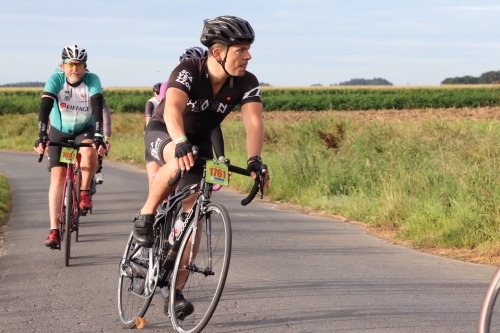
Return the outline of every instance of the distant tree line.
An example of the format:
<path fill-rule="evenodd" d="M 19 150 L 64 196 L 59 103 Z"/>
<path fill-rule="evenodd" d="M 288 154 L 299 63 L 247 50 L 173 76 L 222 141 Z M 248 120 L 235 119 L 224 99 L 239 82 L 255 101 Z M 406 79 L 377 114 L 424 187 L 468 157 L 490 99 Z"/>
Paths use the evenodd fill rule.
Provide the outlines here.
<path fill-rule="evenodd" d="M 447 78 L 441 82 L 442 85 L 459 84 L 489 84 L 500 83 L 500 71 L 490 71 L 482 74 L 478 77 L 471 76 L 469 75 L 461 77 Z"/>
<path fill-rule="evenodd" d="M 382 78 L 364 79 L 359 78 L 355 78 L 348 81 L 337 83 L 339 84 L 332 84 L 329 86 L 376 86 L 374 85 L 381 86 L 392 86 L 393 84 L 387 80 Z"/>
<path fill-rule="evenodd" d="M 12 83 L 0 85 L 0 87 L 44 87 L 45 85 L 45 83 L 36 81 L 37 82 L 26 82 Z"/>

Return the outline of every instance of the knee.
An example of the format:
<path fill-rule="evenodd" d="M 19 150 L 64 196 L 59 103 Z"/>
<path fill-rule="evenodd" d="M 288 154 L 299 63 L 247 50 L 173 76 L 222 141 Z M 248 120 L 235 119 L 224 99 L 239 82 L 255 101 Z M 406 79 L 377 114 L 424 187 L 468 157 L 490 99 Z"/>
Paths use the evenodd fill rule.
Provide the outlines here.
<path fill-rule="evenodd" d="M 91 148 L 84 148 L 86 149 L 81 149 L 80 152 L 82 158 L 82 162 L 83 161 L 95 162 L 97 157 L 97 153 L 96 153 L 95 149 Z"/>
<path fill-rule="evenodd" d="M 61 168 L 52 168 L 51 174 L 52 172 L 51 179 L 51 186 L 60 187 L 64 184 L 65 180 L 65 169 Z M 58 170 L 61 169 L 63 170 Z"/>

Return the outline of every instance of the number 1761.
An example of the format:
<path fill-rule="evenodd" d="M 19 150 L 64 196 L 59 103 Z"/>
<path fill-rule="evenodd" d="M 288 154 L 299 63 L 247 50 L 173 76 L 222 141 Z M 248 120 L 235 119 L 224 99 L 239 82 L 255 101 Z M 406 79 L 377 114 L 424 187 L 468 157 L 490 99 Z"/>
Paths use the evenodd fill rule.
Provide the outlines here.
<path fill-rule="evenodd" d="M 216 168 L 210 168 L 210 176 L 214 176 L 220 178 L 226 178 L 226 171 Z"/>

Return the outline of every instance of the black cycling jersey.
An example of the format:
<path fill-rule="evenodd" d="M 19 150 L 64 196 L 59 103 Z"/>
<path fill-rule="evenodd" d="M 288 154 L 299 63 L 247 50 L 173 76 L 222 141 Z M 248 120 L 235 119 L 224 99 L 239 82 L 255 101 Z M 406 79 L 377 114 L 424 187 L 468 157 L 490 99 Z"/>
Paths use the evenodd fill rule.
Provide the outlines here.
<path fill-rule="evenodd" d="M 175 88 L 180 89 L 188 94 L 188 99 L 186 107 L 183 113 L 184 126 L 184 130 L 187 136 L 196 139 L 210 138 L 212 132 L 238 104 L 243 105 L 250 102 L 261 102 L 260 95 L 260 87 L 257 79 L 252 73 L 247 72 L 241 77 L 232 77 L 233 85 L 231 88 L 229 78 L 220 89 L 216 96 L 213 95 L 213 89 L 206 70 L 206 66 L 207 58 L 193 58 L 180 63 L 174 70 L 171 75 L 168 82 L 168 89 Z M 157 112 L 152 118 L 164 123 L 163 114 L 164 116 L 165 99 L 163 99 L 158 106 Z"/>

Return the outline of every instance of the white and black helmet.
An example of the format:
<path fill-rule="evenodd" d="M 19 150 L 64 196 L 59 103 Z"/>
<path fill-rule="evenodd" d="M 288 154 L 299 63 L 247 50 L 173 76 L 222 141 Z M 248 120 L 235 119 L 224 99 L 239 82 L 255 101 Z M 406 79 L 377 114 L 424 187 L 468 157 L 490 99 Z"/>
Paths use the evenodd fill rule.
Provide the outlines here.
<path fill-rule="evenodd" d="M 204 27 L 200 39 L 202 44 L 208 47 L 216 43 L 218 43 L 229 46 L 235 44 L 252 44 L 255 38 L 255 34 L 253 29 L 247 21 L 235 16 L 220 16 L 215 18 L 204 20 Z"/>
<path fill-rule="evenodd" d="M 162 83 L 156 83 L 153 87 L 153 92 L 159 94 L 160 92 L 160 90 Z"/>
<path fill-rule="evenodd" d="M 81 48 L 77 45 L 67 45 L 62 51 L 62 55 L 61 55 L 63 60 L 77 60 L 82 62 L 86 62 L 87 60 L 87 53 L 85 49 Z"/>
<path fill-rule="evenodd" d="M 188 59 L 195 58 L 202 58 L 207 57 L 207 50 L 205 50 L 200 47 L 190 47 L 192 48 L 187 48 L 181 55 L 179 58 L 179 62 L 182 62 Z"/>

